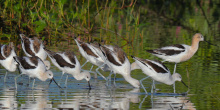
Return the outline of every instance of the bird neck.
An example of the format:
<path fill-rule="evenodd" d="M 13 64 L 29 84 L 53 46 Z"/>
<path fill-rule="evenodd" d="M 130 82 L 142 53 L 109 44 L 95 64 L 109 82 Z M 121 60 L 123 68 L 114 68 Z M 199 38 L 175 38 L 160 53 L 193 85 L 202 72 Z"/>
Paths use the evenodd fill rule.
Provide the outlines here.
<path fill-rule="evenodd" d="M 40 76 L 38 76 L 36 77 L 42 81 L 46 81 L 48 78 L 48 76 L 46 72 L 42 74 L 40 74 Z"/>
<path fill-rule="evenodd" d="M 77 80 L 81 80 L 85 78 L 85 74 L 83 72 L 79 73 L 81 72 L 76 72 L 78 73 L 73 74 L 73 77 Z"/>
<path fill-rule="evenodd" d="M 171 85 L 175 83 L 175 78 L 172 74 L 172 76 L 170 76 L 168 81 L 165 81 L 167 85 Z"/>
<path fill-rule="evenodd" d="M 131 65 L 131 71 L 137 69 L 141 69 L 139 65 L 135 62 L 134 61 Z"/>
<path fill-rule="evenodd" d="M 133 78 L 129 75 L 123 75 L 124 79 L 134 87 L 137 88 L 141 87 L 140 86 L 140 85 L 136 83 L 139 82 L 138 80 Z"/>
<path fill-rule="evenodd" d="M 198 40 L 194 40 L 193 38 L 191 48 L 190 47 L 191 51 L 197 52 L 196 51 L 198 50 L 199 45 L 199 41 Z"/>

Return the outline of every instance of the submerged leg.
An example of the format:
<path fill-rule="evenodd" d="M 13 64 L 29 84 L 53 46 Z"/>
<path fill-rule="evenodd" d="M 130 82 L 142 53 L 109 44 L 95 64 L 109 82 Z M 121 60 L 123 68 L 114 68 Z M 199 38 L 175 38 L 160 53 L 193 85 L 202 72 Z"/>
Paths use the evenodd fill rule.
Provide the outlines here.
<path fill-rule="evenodd" d="M 5 83 L 8 72 L 8 70 L 6 70 L 6 73 L 4 77 L 4 83 Z"/>
<path fill-rule="evenodd" d="M 67 75 L 65 83 L 65 87 L 67 88 L 67 85 L 68 75 Z"/>
<path fill-rule="evenodd" d="M 156 81 L 152 80 L 153 84 L 152 82 L 151 93 L 155 92 L 152 90 L 155 90 L 155 82 Z"/>
<path fill-rule="evenodd" d="M 109 86 L 110 85 L 111 87 L 111 76 L 113 73 L 113 71 L 110 71 L 110 73 L 108 77 L 107 76 L 106 85 Z M 110 84 L 109 85 L 109 83 L 110 83 Z"/>
<path fill-rule="evenodd" d="M 177 63 L 175 63 L 173 74 L 176 73 L 176 67 Z"/>
<path fill-rule="evenodd" d="M 17 78 L 23 74 L 21 74 L 15 77 L 15 87 L 17 90 Z"/>
<path fill-rule="evenodd" d="M 58 83 L 59 86 L 60 84 L 60 83 L 65 72 L 62 72 L 61 78 L 60 79 Z"/>
<path fill-rule="evenodd" d="M 141 109 L 143 103 L 147 97 L 149 95 L 145 95 L 145 96 L 139 105 L 139 109 Z"/>
<path fill-rule="evenodd" d="M 148 94 L 148 93 L 143 84 L 142 85 L 142 81 L 150 77 L 148 76 L 140 80 L 140 83 L 146 94 Z"/>
<path fill-rule="evenodd" d="M 104 64 L 102 65 L 97 68 L 96 69 L 96 73 L 98 73 L 103 79 L 108 80 L 98 71 L 102 66 L 106 65 Z"/>
<path fill-rule="evenodd" d="M 114 85 L 116 88 L 116 81 L 115 83 L 116 78 L 116 74 L 114 74 Z"/>
<path fill-rule="evenodd" d="M 34 89 L 35 79 L 36 78 L 34 78 L 32 86 L 32 89 Z"/>
<path fill-rule="evenodd" d="M 93 72 L 92 71 L 94 65 L 92 63 L 92 65 L 89 72 Z M 97 78 L 97 73 L 95 71 L 94 75 L 95 74 L 94 78 Z"/>
<path fill-rule="evenodd" d="M 174 70 L 173 74 L 176 73 L 176 67 L 177 63 L 175 63 Z M 175 81 L 173 85 L 174 92 L 175 94 Z"/>
<path fill-rule="evenodd" d="M 91 72 L 93 68 L 93 67 L 93 63 L 90 69 Z"/>
<path fill-rule="evenodd" d="M 85 64 L 89 62 L 88 59 L 81 67 L 81 69 L 84 65 L 85 67 Z"/>

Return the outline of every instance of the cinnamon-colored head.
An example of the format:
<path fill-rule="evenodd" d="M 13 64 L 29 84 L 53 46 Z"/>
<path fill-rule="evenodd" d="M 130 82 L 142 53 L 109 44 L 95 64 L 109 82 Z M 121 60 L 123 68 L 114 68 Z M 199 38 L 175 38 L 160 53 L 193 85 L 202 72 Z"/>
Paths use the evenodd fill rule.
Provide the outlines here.
<path fill-rule="evenodd" d="M 204 41 L 204 38 L 202 34 L 198 33 L 196 33 L 193 37 L 193 42 L 197 42 Z"/>

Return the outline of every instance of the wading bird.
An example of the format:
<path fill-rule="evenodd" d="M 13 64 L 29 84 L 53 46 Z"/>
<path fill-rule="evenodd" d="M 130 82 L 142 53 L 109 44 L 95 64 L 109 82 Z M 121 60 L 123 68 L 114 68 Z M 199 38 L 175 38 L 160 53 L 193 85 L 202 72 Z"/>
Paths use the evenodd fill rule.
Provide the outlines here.
<path fill-rule="evenodd" d="M 147 95 L 147 92 L 145 88 L 142 83 L 142 81 L 150 77 L 153 79 L 152 89 L 153 91 L 153 87 L 155 90 L 155 87 L 154 80 L 160 82 L 164 83 L 168 85 L 171 85 L 175 83 L 175 81 L 180 81 L 187 87 L 188 87 L 182 80 L 182 78 L 180 74 L 176 73 L 175 73 L 171 75 L 171 74 L 168 68 L 160 62 L 158 61 L 154 61 L 146 59 L 136 58 L 138 57 L 131 56 L 139 66 L 142 69 L 143 73 L 147 75 L 148 76 L 140 80 L 141 85 Z M 173 86 L 174 88 L 174 93 L 175 91 L 175 86 Z"/>
<path fill-rule="evenodd" d="M 6 69 L 6 73 L 4 79 L 4 83 L 6 80 L 6 79 L 8 71 L 11 72 L 17 71 L 16 70 L 17 66 L 15 65 L 18 64 L 14 61 L 13 57 L 17 56 L 16 55 L 14 48 L 14 46 L 13 42 L 10 42 L 9 45 L 0 45 L 0 64 Z"/>
<path fill-rule="evenodd" d="M 47 69 L 50 69 L 50 62 L 46 60 L 47 56 L 47 55 L 43 48 L 44 48 L 43 42 L 36 37 L 32 38 L 29 38 L 24 35 L 25 34 L 20 34 L 22 47 L 23 50 L 26 55 L 26 56 L 30 57 L 34 56 L 38 56 L 44 63 L 46 65 Z"/>
<path fill-rule="evenodd" d="M 46 69 L 46 67 L 42 60 L 38 57 L 37 56 L 29 57 L 23 56 L 25 57 L 16 57 L 18 56 L 14 57 L 14 59 L 18 64 L 20 72 L 21 71 L 20 75 L 16 76 L 15 79 L 15 86 L 17 90 L 17 78 L 23 74 L 28 75 L 30 77 L 34 78 L 33 84 L 32 85 L 32 89 L 34 88 L 35 78 L 37 78 L 41 80 L 42 81 L 46 81 L 47 79 L 51 79 L 50 83 L 49 84 L 53 81 L 56 83 L 59 88 L 61 88 L 56 82 L 53 77 L 53 75 L 52 71 Z"/>
<path fill-rule="evenodd" d="M 62 75 L 60 80 L 59 83 L 60 85 L 60 82 L 64 73 L 67 73 L 73 75 L 73 76 L 76 80 L 80 80 L 85 79 L 87 82 L 88 80 L 89 89 L 91 89 L 90 82 L 89 82 L 91 78 L 91 76 L 89 72 L 85 71 L 81 72 L 81 67 L 79 62 L 77 58 L 73 52 L 69 51 L 62 52 L 58 52 L 56 53 L 49 50 L 45 48 L 44 48 L 48 55 L 54 65 L 62 71 Z M 68 74 L 65 82 L 66 88 L 67 86 L 67 84 Z"/>
<path fill-rule="evenodd" d="M 116 87 L 115 80 L 116 73 L 121 74 L 128 83 L 129 83 L 134 87 L 139 88 L 140 86 L 140 84 L 138 80 L 131 77 L 130 73 L 131 71 L 131 66 L 129 61 L 126 55 L 123 51 L 122 49 L 117 46 L 107 45 L 105 45 L 101 46 L 100 44 L 101 49 L 103 52 L 106 58 L 106 64 L 110 67 L 111 71 L 109 76 L 108 79 L 111 79 L 111 75 L 114 73 L 115 74 L 114 79 L 114 84 Z"/>

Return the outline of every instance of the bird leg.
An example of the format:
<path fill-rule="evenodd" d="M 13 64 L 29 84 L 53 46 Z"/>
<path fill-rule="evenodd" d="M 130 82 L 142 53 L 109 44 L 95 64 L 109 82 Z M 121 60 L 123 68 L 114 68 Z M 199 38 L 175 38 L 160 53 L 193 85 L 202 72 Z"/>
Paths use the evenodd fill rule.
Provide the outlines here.
<path fill-rule="evenodd" d="M 110 71 L 110 73 L 108 77 L 107 76 L 106 84 L 107 86 L 111 85 L 111 76 L 113 73 L 113 71 Z M 110 85 L 109 83 L 110 81 Z"/>
<path fill-rule="evenodd" d="M 108 80 L 98 71 L 102 66 L 106 65 L 104 64 L 102 65 L 97 68 L 96 69 L 96 73 L 98 73 L 103 79 Z"/>
<path fill-rule="evenodd" d="M 81 67 L 81 69 L 84 65 L 85 67 L 85 64 L 89 62 L 88 59 Z"/>
<path fill-rule="evenodd" d="M 65 83 L 65 87 L 67 88 L 67 85 L 68 75 L 67 75 Z"/>
<path fill-rule="evenodd" d="M 175 89 L 175 81 L 173 85 L 174 93 L 176 92 Z"/>
<path fill-rule="evenodd" d="M 155 84 L 155 80 L 152 80 L 153 83 L 152 84 L 151 93 L 155 92 L 154 91 L 152 91 L 156 89 Z"/>
<path fill-rule="evenodd" d="M 142 85 L 142 81 L 150 77 L 148 76 L 146 77 L 141 79 L 140 82 L 140 83 L 146 94 L 148 94 L 148 93 L 143 84 Z"/>
<path fill-rule="evenodd" d="M 93 67 L 93 63 L 92 65 L 89 72 L 92 72 Z M 97 78 L 97 73 L 95 71 L 95 75 L 94 78 Z"/>
<path fill-rule="evenodd" d="M 34 89 L 35 79 L 36 78 L 34 78 L 32 86 L 32 89 Z"/>
<path fill-rule="evenodd" d="M 8 71 L 7 69 L 6 72 L 4 79 L 4 83 L 5 83 Z"/>
<path fill-rule="evenodd" d="M 60 79 L 58 83 L 59 86 L 60 84 L 60 83 L 65 72 L 63 71 Z"/>
<path fill-rule="evenodd" d="M 175 63 L 174 70 L 173 74 L 176 73 L 176 67 L 177 63 Z M 174 93 L 176 92 L 175 89 L 175 81 L 173 85 Z"/>
<path fill-rule="evenodd" d="M 17 78 L 23 74 L 21 74 L 15 77 L 15 87 L 17 90 Z"/>
<path fill-rule="evenodd" d="M 116 74 L 114 74 L 114 85 L 116 88 L 116 81 L 115 83 L 116 78 Z"/>
<path fill-rule="evenodd" d="M 176 73 L 176 67 L 177 63 L 175 63 L 173 74 Z"/>
<path fill-rule="evenodd" d="M 142 101 L 139 105 L 139 109 L 141 109 L 143 103 L 147 97 L 149 95 L 145 95 L 145 96 Z"/>

